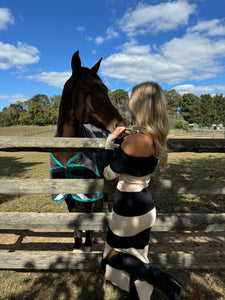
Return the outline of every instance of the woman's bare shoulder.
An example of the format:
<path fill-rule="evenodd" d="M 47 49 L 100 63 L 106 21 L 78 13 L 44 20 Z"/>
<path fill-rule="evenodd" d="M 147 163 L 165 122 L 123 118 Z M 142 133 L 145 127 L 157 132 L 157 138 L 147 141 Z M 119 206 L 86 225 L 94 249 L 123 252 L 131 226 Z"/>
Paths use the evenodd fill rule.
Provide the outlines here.
<path fill-rule="evenodd" d="M 129 155 L 136 157 L 147 157 L 152 155 L 153 153 L 153 139 L 150 137 L 145 135 L 139 134 L 133 135 L 131 134 L 125 138 L 121 146 L 124 152 Z"/>

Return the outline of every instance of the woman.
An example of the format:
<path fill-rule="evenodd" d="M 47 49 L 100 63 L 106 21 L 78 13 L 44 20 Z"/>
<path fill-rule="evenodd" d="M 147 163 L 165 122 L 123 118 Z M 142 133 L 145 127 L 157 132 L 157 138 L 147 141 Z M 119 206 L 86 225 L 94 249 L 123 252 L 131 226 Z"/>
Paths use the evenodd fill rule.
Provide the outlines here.
<path fill-rule="evenodd" d="M 163 272 L 149 263 L 148 256 L 148 248 L 150 236 L 150 231 L 156 219 L 156 211 L 148 187 L 150 179 L 150 175 L 154 170 L 159 160 L 163 168 L 167 160 L 167 155 L 166 140 L 169 130 L 168 119 L 165 96 L 161 88 L 158 84 L 151 82 L 146 82 L 134 87 L 132 91 L 129 106 L 133 117 L 135 117 L 139 130 L 138 134 L 129 134 L 129 130 L 125 127 L 118 127 L 108 136 L 104 156 L 104 177 L 109 180 L 118 177 L 118 182 L 114 197 L 112 219 L 109 225 L 102 262 L 102 267 L 105 273 L 105 278 L 126 291 L 130 291 L 131 299 L 150 299 L 153 290 L 153 286 L 157 286 L 171 299 L 182 299 L 181 293 L 182 285 L 180 281 L 171 274 Z M 114 152 L 114 140 L 121 135 L 126 136 L 119 149 Z"/>

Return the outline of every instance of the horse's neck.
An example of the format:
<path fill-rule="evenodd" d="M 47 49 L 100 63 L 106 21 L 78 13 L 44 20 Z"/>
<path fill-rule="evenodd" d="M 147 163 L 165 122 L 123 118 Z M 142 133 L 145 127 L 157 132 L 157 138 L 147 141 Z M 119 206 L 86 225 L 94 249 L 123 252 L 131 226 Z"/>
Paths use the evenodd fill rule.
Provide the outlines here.
<path fill-rule="evenodd" d="M 63 127 L 61 132 L 60 137 L 80 137 L 84 136 L 82 134 L 81 125 L 82 124 L 78 123 L 73 125 L 65 124 Z"/>
<path fill-rule="evenodd" d="M 74 112 L 72 110 L 68 115 L 66 119 L 66 120 L 61 123 L 59 122 L 57 129 L 57 136 L 60 137 L 82 137 L 83 135 L 82 129 L 81 126 L 82 126 L 81 124 L 75 116 Z"/>

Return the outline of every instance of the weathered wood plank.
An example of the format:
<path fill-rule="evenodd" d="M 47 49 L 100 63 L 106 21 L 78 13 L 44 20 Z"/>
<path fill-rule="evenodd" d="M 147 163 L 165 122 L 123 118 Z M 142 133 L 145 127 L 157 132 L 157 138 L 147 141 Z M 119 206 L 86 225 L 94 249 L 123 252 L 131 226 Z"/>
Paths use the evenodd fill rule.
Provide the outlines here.
<path fill-rule="evenodd" d="M 35 137 L 29 138 L 31 137 L 2 136 L 0 140 L 0 151 L 8 151 L 12 152 L 19 151 L 51 152 L 70 151 L 103 151 L 105 146 L 105 139 L 99 138 L 63 138 Z M 167 144 L 169 152 L 214 152 L 225 153 L 225 139 L 173 139 L 171 138 L 167 140 Z"/>
<path fill-rule="evenodd" d="M 82 193 L 112 193 L 115 189 L 117 181 L 109 181 L 102 179 L 0 179 L 0 193 L 5 194 L 47 194 L 70 193 L 75 193 L 73 194 Z M 153 180 L 150 184 L 150 188 L 152 192 L 157 193 L 162 193 L 167 192 L 175 194 L 225 194 L 225 181 L 215 181 L 191 180 L 182 181 L 160 180 Z"/>
<path fill-rule="evenodd" d="M 34 138 L 26 137 L 20 137 L 12 136 L 8 137 L 3 135 L 0 140 L 0 151 L 7 151 L 11 152 L 20 151 L 24 151 L 47 152 L 57 152 L 66 151 L 79 152 L 80 150 L 85 151 L 103 151 L 105 147 L 105 139 L 101 138 L 66 138 L 32 137 Z"/>
<path fill-rule="evenodd" d="M 111 218 L 111 213 L 68 213 L 36 213 L 2 212 L 0 215 L 0 229 L 36 229 L 59 230 L 63 230 L 74 229 L 74 227 L 81 230 L 102 230 L 106 229 L 108 223 Z M 183 213 L 169 214 L 162 214 L 158 213 L 157 216 L 156 221 L 152 229 L 154 231 L 203 231 L 207 232 L 214 231 L 225 231 L 225 213 L 217 214 Z"/>
<path fill-rule="evenodd" d="M 153 179 L 150 183 L 150 188 L 153 193 L 157 193 L 158 194 L 168 192 L 174 194 L 225 194 L 225 181 L 205 180 L 179 180 L 166 180 L 168 179 L 161 180 L 163 179 L 155 180 Z"/>
<path fill-rule="evenodd" d="M 219 153 L 225 153 L 225 139 L 167 139 L 167 145 L 169 152 L 187 152 L 208 153 L 214 153 L 212 152 Z"/>
<path fill-rule="evenodd" d="M 79 269 L 86 270 L 84 269 L 93 270 L 100 269 L 100 264 L 102 256 L 102 253 L 75 253 L 77 254 L 69 253 L 34 253 L 30 252 L 26 253 L 18 252 L 12 253 L 0 253 L 0 269 L 17 270 L 27 270 L 31 271 L 42 270 L 74 270 Z M 175 252 L 176 253 L 165 253 L 151 254 L 150 257 L 151 262 L 161 268 L 170 269 L 225 269 L 225 253 L 219 254 L 217 253 L 209 255 L 207 253 L 201 254 L 195 254 Z"/>
<path fill-rule="evenodd" d="M 39 179 L 41 180 L 35 179 L 19 179 L 17 180 L 13 179 L 0 179 L 0 193 L 9 194 L 49 194 L 68 193 L 72 193 L 76 194 L 81 193 L 112 193 L 115 189 L 116 181 L 107 181 L 103 179 Z"/>

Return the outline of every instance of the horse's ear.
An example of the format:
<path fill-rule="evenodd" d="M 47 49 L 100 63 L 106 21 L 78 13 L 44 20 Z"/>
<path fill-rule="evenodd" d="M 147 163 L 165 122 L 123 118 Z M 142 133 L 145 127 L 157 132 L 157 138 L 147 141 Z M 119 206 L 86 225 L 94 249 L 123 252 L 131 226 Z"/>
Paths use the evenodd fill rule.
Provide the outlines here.
<path fill-rule="evenodd" d="M 79 51 L 76 51 L 73 55 L 71 62 L 71 66 L 72 68 L 73 74 L 78 74 L 80 70 L 81 66 L 81 61 L 79 55 Z"/>
<path fill-rule="evenodd" d="M 101 57 L 100 59 L 93 67 L 92 65 L 91 71 L 94 71 L 92 72 L 97 73 L 99 69 L 102 59 Z"/>

